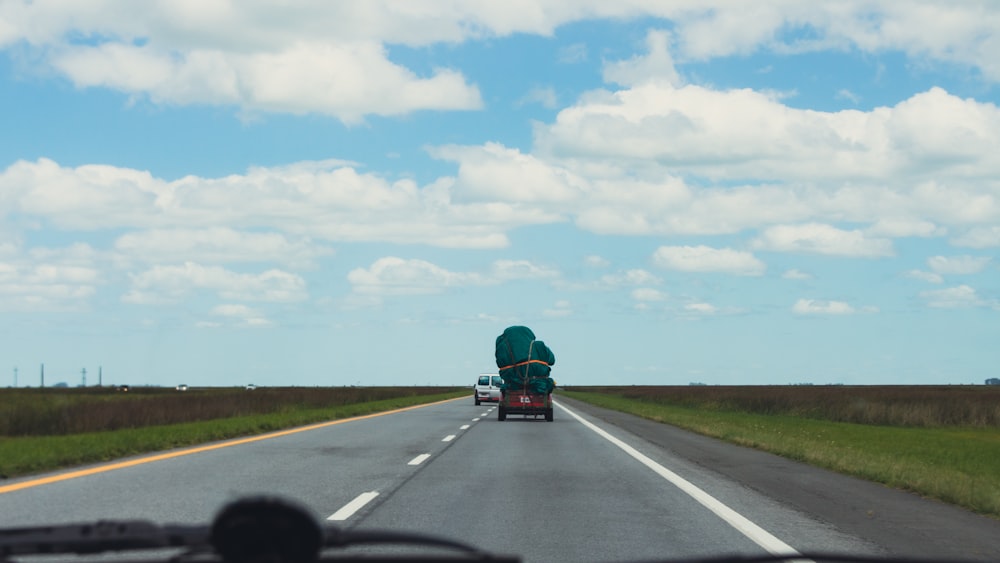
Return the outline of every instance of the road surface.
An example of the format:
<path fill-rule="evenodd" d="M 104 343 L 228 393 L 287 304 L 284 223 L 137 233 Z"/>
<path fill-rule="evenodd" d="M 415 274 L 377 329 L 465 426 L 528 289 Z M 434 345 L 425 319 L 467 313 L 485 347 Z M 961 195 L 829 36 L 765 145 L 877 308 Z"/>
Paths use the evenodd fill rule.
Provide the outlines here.
<path fill-rule="evenodd" d="M 245 495 L 264 493 L 286 496 L 304 503 L 319 518 L 357 529 L 387 528 L 422 531 L 464 540 L 491 551 L 520 554 L 528 561 L 618 561 L 793 550 L 1000 560 L 1000 523 L 943 504 L 621 414 L 559 398 L 553 423 L 513 416 L 498 423 L 494 406 L 475 406 L 471 397 L 393 413 L 344 421 L 290 433 L 139 457 L 118 463 L 0 482 L 0 527 L 113 518 L 142 518 L 165 522 L 209 521 L 222 504 Z"/>

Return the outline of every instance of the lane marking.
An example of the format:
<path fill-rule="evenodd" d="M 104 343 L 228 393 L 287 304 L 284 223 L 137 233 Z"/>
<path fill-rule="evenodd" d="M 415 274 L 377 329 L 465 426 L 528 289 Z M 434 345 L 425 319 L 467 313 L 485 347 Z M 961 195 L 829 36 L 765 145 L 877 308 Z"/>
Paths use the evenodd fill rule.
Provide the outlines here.
<path fill-rule="evenodd" d="M 456 435 L 448 435 L 441 441 L 444 442 L 449 442 L 455 439 Z"/>
<path fill-rule="evenodd" d="M 778 555 L 800 555 L 797 551 L 759 526 L 688 481 L 643 454 L 634 448 L 595 425 L 561 404 L 553 401 L 554 404 L 588 428 L 607 440 L 693 498 L 738 531 L 768 552 Z"/>
<path fill-rule="evenodd" d="M 473 421 L 471 422 L 476 422 L 480 421 L 480 418 L 475 418 L 471 420 Z"/>
<path fill-rule="evenodd" d="M 328 521 L 342 521 L 348 519 L 359 510 L 380 495 L 378 491 L 372 491 L 360 494 L 360 495 L 327 518 Z"/>
<path fill-rule="evenodd" d="M 419 465 L 430 457 L 430 453 L 426 453 L 419 455 L 410 461 L 408 465 L 414 466 Z"/>
<path fill-rule="evenodd" d="M 467 425 L 462 425 L 460 428 L 460 430 L 466 430 L 470 428 L 470 425 L 466 424 Z"/>
<path fill-rule="evenodd" d="M 489 411 L 485 412 L 487 413 L 483 413 L 479 416 L 481 417 L 485 417 L 489 415 Z"/>
<path fill-rule="evenodd" d="M 394 414 L 455 401 L 463 398 L 462 397 L 440 401 L 371 414 L 325 422 L 276 432 L 186 449 L 179 451 L 153 455 L 131 460 L 101 465 L 86 469 L 67 472 L 8 485 L 0 486 L 0 494 L 102 473 L 106 472 L 199 453 L 281 437 L 340 424 Z"/>

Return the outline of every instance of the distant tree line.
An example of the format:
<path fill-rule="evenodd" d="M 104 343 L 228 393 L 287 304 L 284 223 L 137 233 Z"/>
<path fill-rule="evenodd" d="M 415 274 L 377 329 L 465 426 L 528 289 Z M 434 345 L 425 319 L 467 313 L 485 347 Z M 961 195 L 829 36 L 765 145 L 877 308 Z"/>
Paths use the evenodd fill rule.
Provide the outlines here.
<path fill-rule="evenodd" d="M 1000 378 L 988 378 L 990 379 L 986 379 L 985 384 L 988 385 L 1000 385 Z"/>

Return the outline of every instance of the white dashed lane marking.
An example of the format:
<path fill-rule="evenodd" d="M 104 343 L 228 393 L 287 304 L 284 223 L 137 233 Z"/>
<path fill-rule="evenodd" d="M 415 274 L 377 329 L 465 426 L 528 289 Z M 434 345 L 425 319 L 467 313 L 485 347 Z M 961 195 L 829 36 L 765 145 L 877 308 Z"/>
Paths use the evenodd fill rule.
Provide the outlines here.
<path fill-rule="evenodd" d="M 419 465 L 425 461 L 431 456 L 428 452 L 423 454 L 419 455 L 411 460 L 408 465 L 414 466 Z"/>
<path fill-rule="evenodd" d="M 349 503 L 326 519 L 330 521 L 342 521 L 349 518 L 379 495 L 378 491 L 369 491 L 361 494 Z"/>

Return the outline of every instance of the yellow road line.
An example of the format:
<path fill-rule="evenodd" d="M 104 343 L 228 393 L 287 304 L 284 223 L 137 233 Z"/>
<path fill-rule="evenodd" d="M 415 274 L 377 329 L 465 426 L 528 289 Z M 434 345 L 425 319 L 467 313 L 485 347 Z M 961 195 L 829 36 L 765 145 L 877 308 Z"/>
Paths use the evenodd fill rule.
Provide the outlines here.
<path fill-rule="evenodd" d="M 105 464 L 89 468 L 16 483 L 0 487 L 1 494 L 68 480 L 134 466 L 250 443 L 294 434 L 327 427 L 344 423 L 394 414 L 458 400 L 464 397 L 451 399 L 349 418 L 336 420 L 285 430 L 203 446 L 199 446 L 178 451 L 153 455 L 131 460 Z"/>

